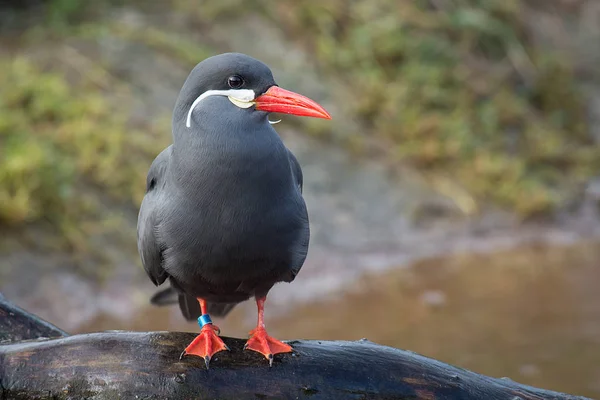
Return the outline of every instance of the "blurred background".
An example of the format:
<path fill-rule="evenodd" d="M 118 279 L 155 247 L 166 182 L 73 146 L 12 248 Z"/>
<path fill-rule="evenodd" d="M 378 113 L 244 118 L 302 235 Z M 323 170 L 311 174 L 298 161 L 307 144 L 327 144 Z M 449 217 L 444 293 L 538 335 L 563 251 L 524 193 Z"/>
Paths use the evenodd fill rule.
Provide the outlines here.
<path fill-rule="evenodd" d="M 0 292 L 19 305 L 72 333 L 112 329 L 197 331 L 195 324 L 184 322 L 177 308 L 151 308 L 147 299 L 156 290 L 143 271 L 136 248 L 135 227 L 149 164 L 171 142 L 170 121 L 173 103 L 190 69 L 203 58 L 226 51 L 242 51 L 270 65 L 279 84 L 317 100 L 334 115 L 332 122 L 288 117 L 276 128 L 303 166 L 312 233 L 310 255 L 295 283 L 276 285 L 269 299 L 266 318 L 271 334 L 280 338 L 361 339 L 407 349 L 486 374 L 591 397 L 600 396 L 600 68 L 600 0 L 290 0 L 150 1 L 4 0 L 0 2 Z M 219 323 L 225 335 L 243 337 L 255 324 L 255 305 L 248 301 Z"/>

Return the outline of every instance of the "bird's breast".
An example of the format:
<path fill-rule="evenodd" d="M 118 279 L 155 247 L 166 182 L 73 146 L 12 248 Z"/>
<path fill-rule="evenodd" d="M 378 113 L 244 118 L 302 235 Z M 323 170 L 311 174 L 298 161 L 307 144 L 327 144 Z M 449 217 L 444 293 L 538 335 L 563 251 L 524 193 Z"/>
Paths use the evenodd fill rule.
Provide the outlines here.
<path fill-rule="evenodd" d="M 184 237 L 180 246 L 187 246 L 188 251 L 218 253 L 250 253 L 263 251 L 264 244 L 270 242 L 293 242 L 298 230 L 303 229 L 302 212 L 303 202 L 294 182 L 286 149 L 280 141 L 266 146 L 258 146 L 252 143 L 244 147 L 235 146 L 215 148 L 210 152 L 205 152 L 187 169 L 177 169 L 173 172 L 180 175 L 171 180 L 174 189 L 166 191 L 176 198 L 170 201 L 171 206 L 169 222 L 171 230 L 184 231 L 185 235 L 172 235 L 172 237 Z M 197 250 L 191 250 L 195 245 Z"/>
<path fill-rule="evenodd" d="M 233 133 L 215 129 L 213 135 L 201 134 L 174 142 L 168 182 L 170 187 L 165 190 L 165 217 L 160 229 L 169 250 L 165 260 L 165 268 L 169 274 L 183 278 L 196 276 L 215 282 L 267 274 L 275 268 L 289 268 L 297 247 L 307 229 L 308 224 L 305 206 L 294 179 L 287 150 L 273 129 L 250 129 Z"/>

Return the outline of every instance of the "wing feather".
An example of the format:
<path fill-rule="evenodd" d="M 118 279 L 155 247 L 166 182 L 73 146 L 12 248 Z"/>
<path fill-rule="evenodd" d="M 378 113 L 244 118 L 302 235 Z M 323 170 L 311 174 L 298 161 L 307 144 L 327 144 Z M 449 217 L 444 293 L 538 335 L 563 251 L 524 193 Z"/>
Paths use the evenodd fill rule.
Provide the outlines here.
<path fill-rule="evenodd" d="M 159 154 L 153 162 L 147 175 L 146 192 L 138 215 L 137 236 L 137 242 L 138 248 L 144 268 L 153 283 L 157 286 L 163 283 L 169 276 L 162 266 L 165 245 L 159 241 L 159 236 L 157 231 L 159 223 L 161 192 L 164 187 L 165 172 L 166 172 L 170 158 L 171 150 L 171 145 Z"/>
<path fill-rule="evenodd" d="M 310 236 L 309 222 L 307 210 L 303 199 L 299 199 L 302 203 L 303 213 L 301 217 L 305 220 L 305 224 L 304 229 L 301 233 L 296 244 L 292 259 L 291 271 L 289 282 L 293 281 L 302 267 L 307 256 Z M 303 173 L 300 165 L 294 154 L 288 149 L 288 155 L 293 176 L 301 194 L 303 191 Z"/>
<path fill-rule="evenodd" d="M 303 173 L 300 165 L 294 154 L 288 149 L 288 155 L 290 162 L 292 173 L 300 190 L 301 194 L 303 190 Z"/>

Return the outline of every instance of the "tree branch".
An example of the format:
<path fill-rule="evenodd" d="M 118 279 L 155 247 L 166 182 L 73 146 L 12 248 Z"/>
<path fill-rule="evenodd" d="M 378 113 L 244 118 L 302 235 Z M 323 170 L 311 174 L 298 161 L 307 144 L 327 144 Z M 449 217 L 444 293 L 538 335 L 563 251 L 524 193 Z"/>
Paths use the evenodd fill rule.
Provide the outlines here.
<path fill-rule="evenodd" d="M 55 338 L 68 336 L 68 334 L 55 326 L 20 308 L 6 300 L 0 292 L 0 344 L 40 338 Z"/>

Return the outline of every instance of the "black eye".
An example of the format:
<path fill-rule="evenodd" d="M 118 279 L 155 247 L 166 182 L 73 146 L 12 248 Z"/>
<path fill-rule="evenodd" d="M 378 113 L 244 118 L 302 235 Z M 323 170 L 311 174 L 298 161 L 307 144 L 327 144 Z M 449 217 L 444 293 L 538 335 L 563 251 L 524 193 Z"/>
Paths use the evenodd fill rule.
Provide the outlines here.
<path fill-rule="evenodd" d="M 233 75 L 228 78 L 228 83 L 229 87 L 235 89 L 239 88 L 244 84 L 244 80 L 239 76 L 237 75 Z"/>

